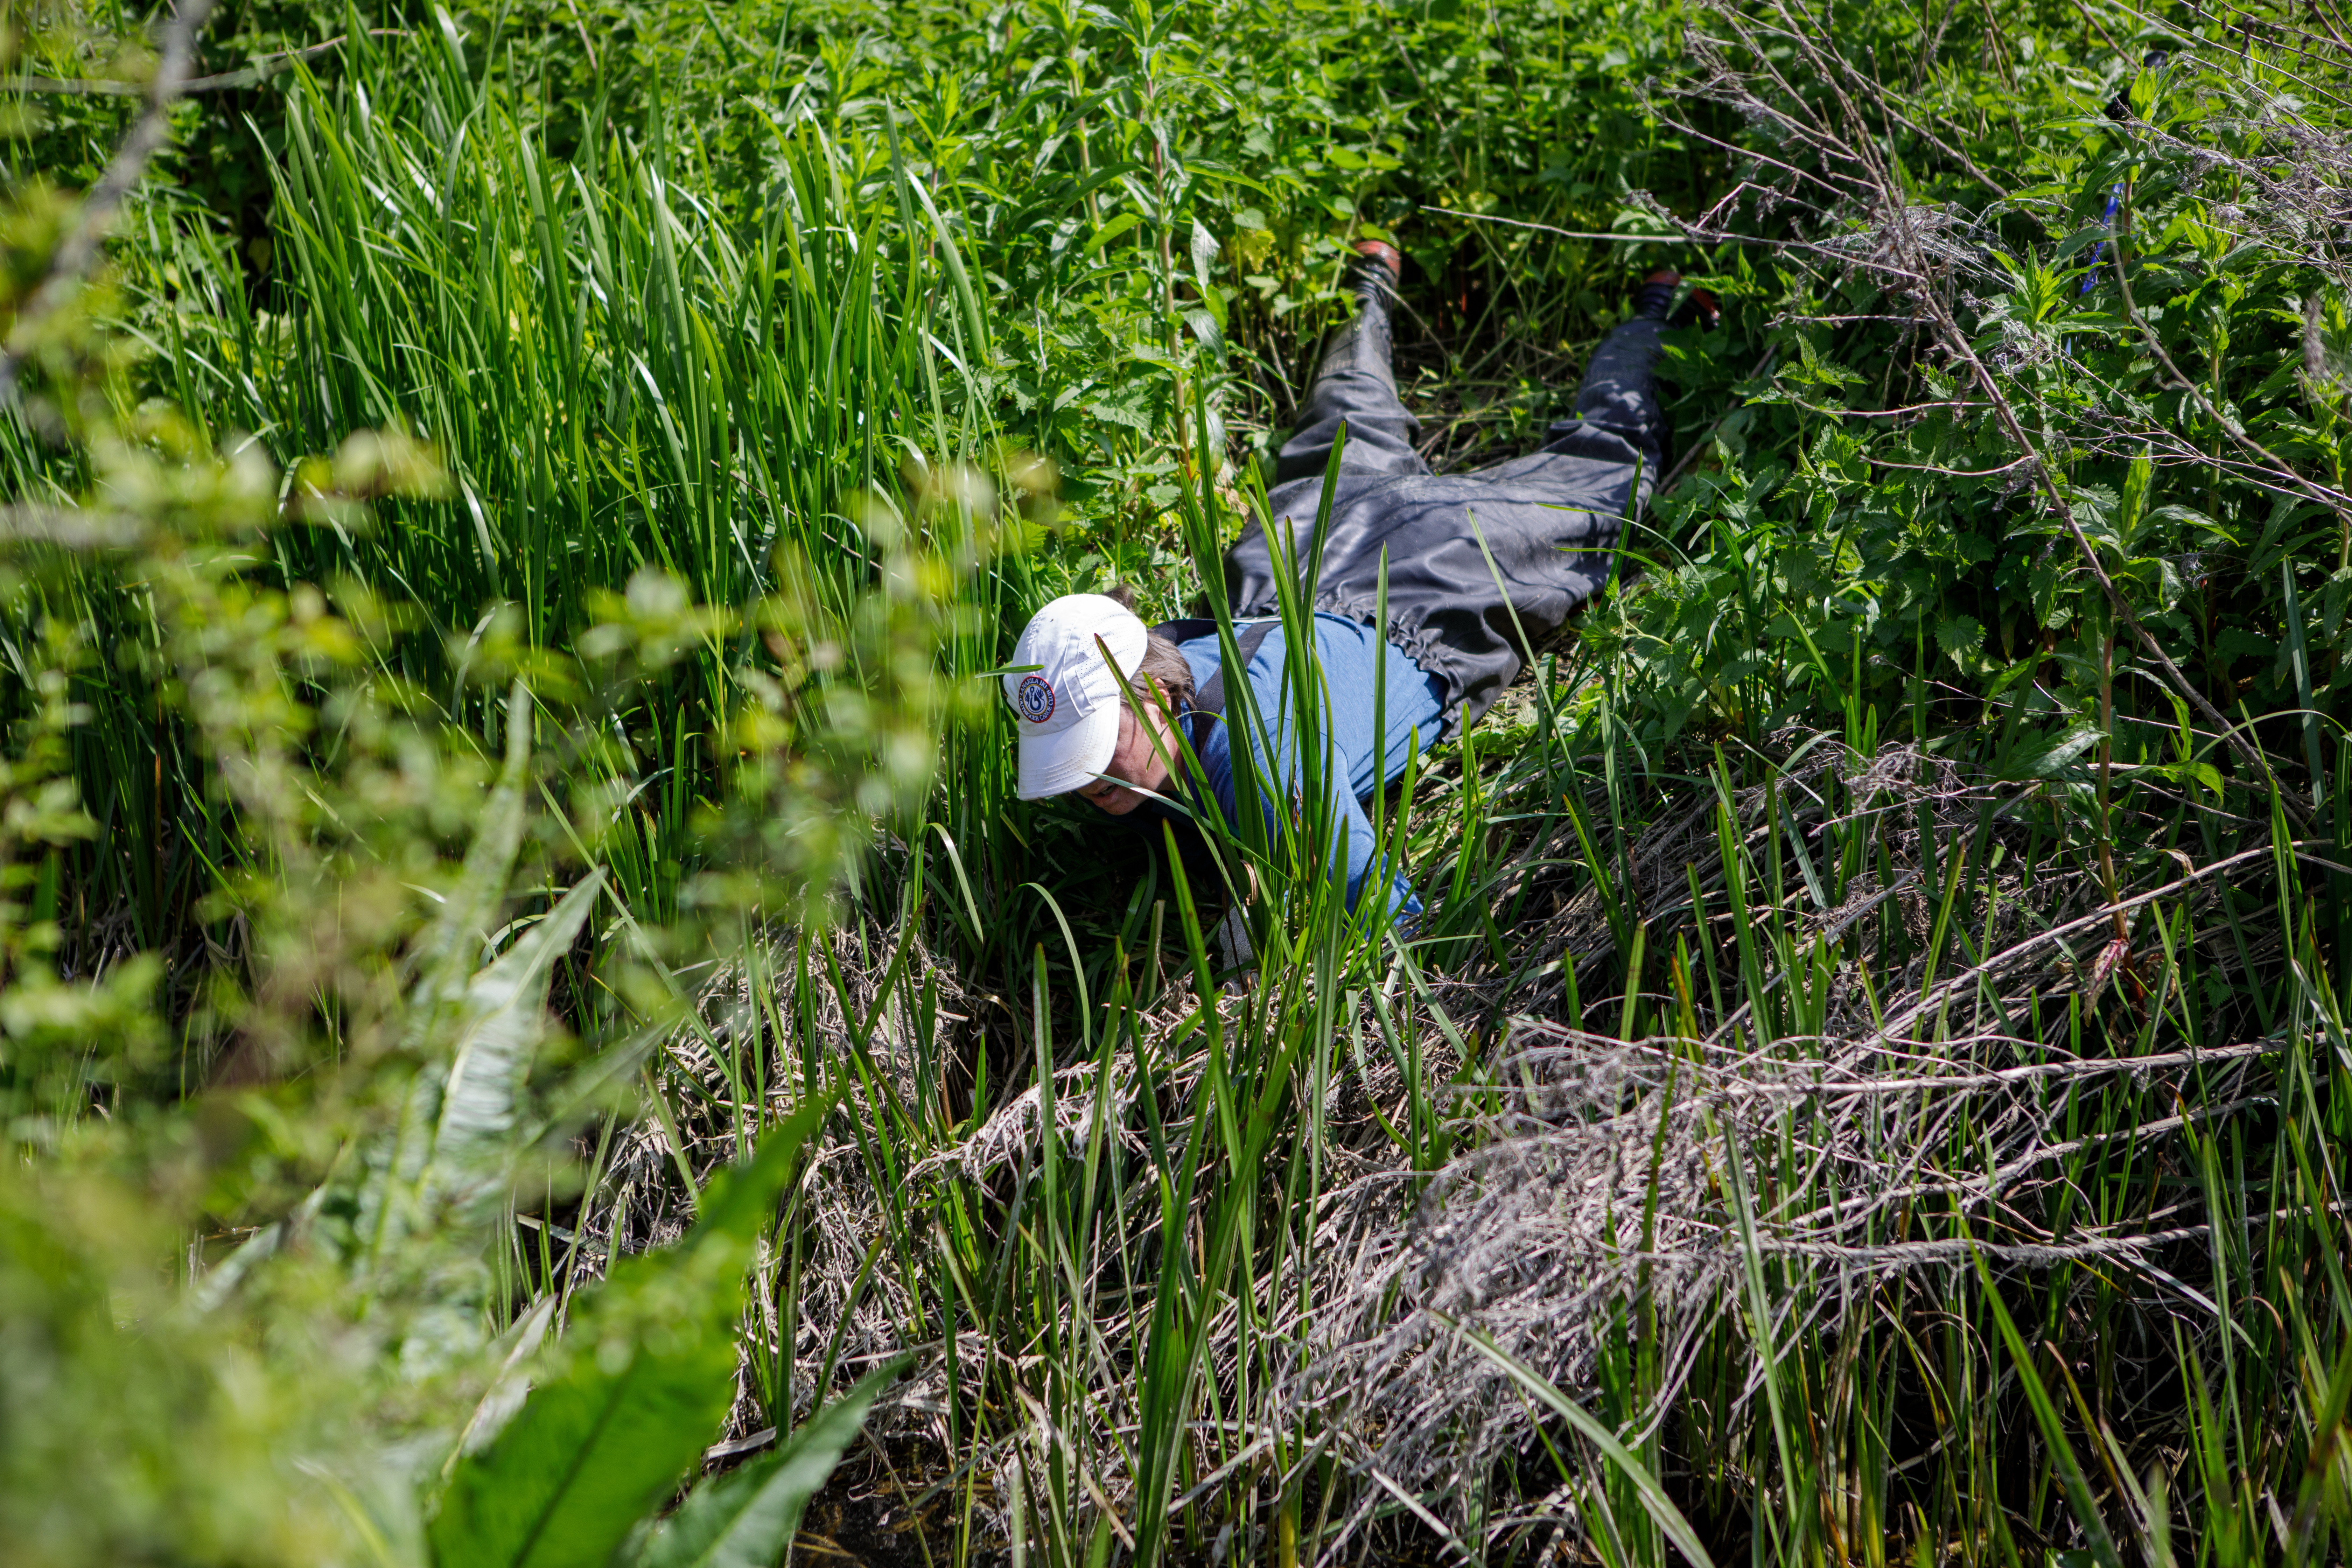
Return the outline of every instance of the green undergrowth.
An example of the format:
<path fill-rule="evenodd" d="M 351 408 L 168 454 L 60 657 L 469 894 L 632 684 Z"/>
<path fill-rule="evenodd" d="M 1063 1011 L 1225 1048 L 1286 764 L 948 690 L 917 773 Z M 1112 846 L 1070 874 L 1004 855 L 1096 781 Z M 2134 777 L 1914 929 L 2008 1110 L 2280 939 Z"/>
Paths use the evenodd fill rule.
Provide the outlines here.
<path fill-rule="evenodd" d="M 200 69 L 340 38 L 187 100 L 97 280 L 54 310 L 35 290 L 140 100 L 53 90 L 150 68 L 130 12 L 11 9 L 5 310 L 20 396 L 0 425 L 0 700 L 9 723 L 0 864 L 0 1534 L 34 1562 L 747 1563 L 843 1550 L 887 1563 L 1187 1561 L 2322 1563 L 2345 1550 L 2352 1320 L 2341 1203 L 2352 818 L 2341 640 L 2352 575 L 2343 462 L 2352 280 L 2332 246 L 2352 172 L 2352 76 L 2334 17 L 2063 5 L 1616 5 L 1599 1 L 644 5 L 565 0 L 471 11 L 225 7 Z M 1359 233 L 1406 255 L 1400 367 L 1438 466 L 1468 468 L 1538 444 L 1643 268 L 1670 262 L 1722 302 L 1721 326 L 1668 334 L 1669 474 L 1624 538 L 1616 579 L 1490 717 L 1373 804 L 1372 821 L 1430 907 L 1409 934 L 1333 896 L 1319 812 L 1157 837 L 1017 799 L 992 675 L 1045 597 L 1127 583 L 1157 612 L 1228 615 L 1216 558 L 1254 510 Z"/>

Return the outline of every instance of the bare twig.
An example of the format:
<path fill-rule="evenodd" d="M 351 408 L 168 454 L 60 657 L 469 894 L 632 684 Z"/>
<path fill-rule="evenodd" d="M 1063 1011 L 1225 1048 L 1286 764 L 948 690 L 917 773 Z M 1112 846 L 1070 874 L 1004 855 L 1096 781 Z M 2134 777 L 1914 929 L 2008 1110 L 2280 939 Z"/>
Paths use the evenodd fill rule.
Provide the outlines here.
<path fill-rule="evenodd" d="M 1904 470 L 1933 473 L 1948 477 L 1985 478 L 2008 473 L 2033 460 L 2030 454 L 1994 468 L 1977 470 L 1958 469 L 1932 464 L 1913 464 L 1898 462 L 1869 456 L 1864 459 L 1874 467 Z"/>
<path fill-rule="evenodd" d="M 315 45 L 257 56 L 240 69 L 188 79 L 179 85 L 179 95 L 189 96 L 251 87 L 283 72 L 294 63 L 333 52 L 348 41 L 349 35 L 341 35 Z M 28 76 L 0 78 L 0 92 L 44 96 L 141 97 L 149 95 L 153 84 L 106 79 Z M 365 32 L 371 37 L 407 37 L 406 29 L 377 28 Z"/>
<path fill-rule="evenodd" d="M 2274 847 L 2266 843 L 2210 863 L 2158 889 L 2105 905 L 2091 913 L 2036 933 L 1924 993 L 1913 1005 L 1888 1017 L 1878 1033 L 1885 1038 L 1901 1038 L 1904 1029 L 1968 986 L 2000 972 L 2035 949 L 2183 890 L 2230 868 L 2275 854 Z M 2299 854 L 2305 846 L 2292 843 L 2287 848 Z"/>
<path fill-rule="evenodd" d="M 1806 241 L 1712 231 L 1684 222 L 1682 235 L 1642 235 L 1568 229 L 1536 222 L 1429 205 L 1421 210 L 1465 219 L 1546 233 L 1560 237 L 1601 242 L 1711 245 L 1730 244 L 1800 251 L 1916 281 L 1915 274 L 1829 246 Z"/>
<path fill-rule="evenodd" d="M 102 245 L 119 208 L 143 175 L 148 163 L 170 138 L 169 110 L 185 88 L 197 33 L 215 0 L 184 0 L 164 33 L 164 46 L 155 75 L 147 89 L 149 107 L 124 137 L 104 174 L 85 197 L 72 227 L 51 258 L 47 274 L 18 313 L 0 361 L 0 402 L 15 401 L 21 363 L 45 321 L 73 297 L 100 259 Z"/>
<path fill-rule="evenodd" d="M 1984 404 L 1971 400 L 1940 400 L 1886 409 L 1861 409 L 1841 408 L 1813 404 L 1790 396 L 1787 401 L 1791 405 L 1827 416 L 1872 418 L 1891 417 L 1938 409 L 1960 409 L 1984 407 Z M 1876 320 L 1912 320 L 1888 317 L 1885 318 L 1856 318 Z"/>

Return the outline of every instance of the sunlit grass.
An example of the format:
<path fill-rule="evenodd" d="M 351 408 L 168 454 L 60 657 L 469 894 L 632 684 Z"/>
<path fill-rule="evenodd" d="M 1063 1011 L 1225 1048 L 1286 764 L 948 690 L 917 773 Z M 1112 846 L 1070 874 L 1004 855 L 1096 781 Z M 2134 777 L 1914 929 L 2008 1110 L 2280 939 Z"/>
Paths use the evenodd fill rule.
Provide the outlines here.
<path fill-rule="evenodd" d="M 782 591 L 777 624 L 715 616 L 546 780 L 551 868 L 593 859 L 610 878 L 564 1005 L 587 1050 L 611 1049 L 656 1010 L 598 963 L 622 952 L 693 1008 L 643 1075 L 641 1104 L 582 1140 L 582 1193 L 506 1226 L 499 1326 L 683 1225 L 698 1185 L 801 1106 L 839 1101 L 758 1263 L 730 1437 L 789 1431 L 866 1372 L 911 1352 L 908 1381 L 877 1407 L 857 1488 L 929 1563 L 1263 1558 L 1287 1567 L 1366 1551 L 1536 1562 L 1559 1531 L 1573 1561 L 2324 1562 L 2352 1527 L 2340 1446 L 2352 1375 L 2341 1201 L 2347 757 L 2332 727 L 2248 720 L 2277 771 L 2256 778 L 2116 659 L 2116 626 L 2085 587 L 1970 577 L 1953 518 L 2010 503 L 1992 488 L 1895 490 L 1874 462 L 1976 468 L 1977 427 L 1807 423 L 1857 385 L 1951 394 L 1895 330 L 1775 326 L 1775 313 L 1874 320 L 1891 294 L 1706 249 L 1733 324 L 1675 342 L 1676 425 L 1700 471 L 1630 543 L 1622 586 L 1495 716 L 1376 803 L 1372 818 L 1432 906 L 1411 939 L 1349 910 L 1322 877 L 1329 822 L 1211 824 L 1191 854 L 1012 798 L 1010 744 L 991 700 L 927 707 L 902 734 L 946 728 L 936 785 L 883 821 L 835 921 L 714 894 L 793 801 L 750 794 L 736 721 L 761 679 L 825 671 L 841 734 L 890 723 L 896 653 L 969 692 L 1043 598 L 1122 575 L 1168 612 L 1221 595 L 1218 549 L 1261 495 L 1250 447 L 1282 418 L 1345 216 L 1402 225 L 1407 193 L 1504 192 L 1496 211 L 1606 229 L 1626 188 L 1725 193 L 1629 107 L 1633 60 L 1670 58 L 1683 14 L 1512 10 L 1524 44 L 1497 63 L 1478 18 L 1346 5 L 1024 14 L 1018 80 L 954 17 L 877 24 L 953 94 L 878 64 L 830 12 L 802 66 L 850 88 L 783 112 L 714 64 L 684 110 L 567 105 L 558 157 L 531 73 L 427 34 L 365 47 L 286 93 L 267 287 L 254 287 L 201 213 L 159 198 L 121 265 L 152 388 L 212 440 L 331 453 L 352 429 L 404 425 L 446 453 L 458 493 L 271 534 L 272 575 L 391 603 L 366 657 L 496 756 L 511 674 L 562 708 L 558 664 L 642 570 L 724 610 Z M 79 962 L 160 950 L 180 997 L 244 952 L 205 896 L 255 853 L 149 668 L 118 658 L 77 672 L 79 776 L 100 834 L 54 907 Z M 1465 384 L 1564 367 L 1603 327 L 1633 247 L 1569 247 L 1424 216 L 1412 229 L 1415 354 Z M 921 647 L 855 625 L 908 537 L 976 567 Z M 1968 145 L 2013 182 L 2105 184 L 2040 139 L 2086 141 L 2053 65 L 2032 132 L 1977 124 Z M 2138 579 L 2177 575 L 2192 523 L 2101 483 L 2084 458 L 2084 511 Z M 136 587 L 89 571 L 54 605 L 133 647 L 160 635 Z M 12 495 L 72 483 L 70 463 L 15 421 L 0 436 Z M 1354 48 L 1381 57 L 1341 114 L 1288 95 Z M 1948 72 L 1990 94 L 1997 39 L 1949 16 Z M 2252 538 L 2271 501 L 2216 466 L 2207 509 Z M 1996 662 L 1999 615 L 2037 593 L 2053 637 Z M 2241 619 L 2273 628 L 2314 697 L 2305 619 L 2262 598 Z M 1209 930 L 1242 900 L 1259 962 L 1223 975 Z M 2309 521 L 2261 568 L 2336 561 L 2333 522 Z M 1310 802 L 1317 672 L 1293 657 Z M 2088 59 L 2091 36 L 2025 7 L 2016 23 Z M 1492 421 L 1532 440 L 1526 398 Z"/>

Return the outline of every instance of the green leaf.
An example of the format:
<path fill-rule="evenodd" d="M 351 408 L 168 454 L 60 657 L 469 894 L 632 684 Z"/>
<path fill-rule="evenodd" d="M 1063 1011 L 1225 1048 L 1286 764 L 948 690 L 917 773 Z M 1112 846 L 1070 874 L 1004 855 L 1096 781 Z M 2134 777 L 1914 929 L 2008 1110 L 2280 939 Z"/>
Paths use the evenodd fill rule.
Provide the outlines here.
<path fill-rule="evenodd" d="M 641 1516 L 659 1502 L 707 1442 L 732 1402 L 733 1348 L 724 1333 L 698 1332 L 684 1324 L 668 1344 L 641 1344 L 609 1374 L 591 1357 L 579 1373 L 533 1394 L 523 1411 L 492 1446 L 461 1464 L 430 1535 L 438 1568 L 585 1568 L 605 1562 Z"/>
<path fill-rule="evenodd" d="M 2037 738 L 2011 750 L 1998 761 L 1994 770 L 2000 779 L 2017 781 L 2054 776 L 2101 741 L 2103 731 L 2094 725 L 2078 725 L 2054 735 Z"/>
<path fill-rule="evenodd" d="M 460 1459 L 430 1530 L 436 1568 L 593 1568 L 606 1563 L 640 1520 L 668 1495 L 714 1435 L 734 1398 L 734 1324 L 742 1304 L 744 1270 L 799 1150 L 830 1107 L 814 1100 L 766 1138 L 751 1163 L 711 1183 L 693 1231 L 672 1251 L 625 1260 L 585 1307 L 566 1338 L 568 1363 L 481 1451 Z"/>
<path fill-rule="evenodd" d="M 1140 218 L 1132 212 L 1118 214 L 1095 232 L 1082 248 L 1082 253 L 1090 258 L 1098 252 L 1112 240 L 1137 225 Z"/>
<path fill-rule="evenodd" d="M 1475 1348 L 1507 1373 L 1522 1388 L 1568 1422 L 1630 1480 L 1643 1507 L 1675 1550 L 1697 1568 L 1712 1568 L 1712 1561 L 1696 1533 L 1649 1468 L 1621 1443 L 1615 1432 L 1565 1394 L 1549 1381 L 1499 1347 L 1484 1331 L 1459 1323 L 1454 1325 Z"/>
<path fill-rule="evenodd" d="M 515 1134 L 524 1084 L 546 1031 L 548 992 L 555 963 L 572 946 L 604 888 L 604 872 L 593 870 L 503 955 L 467 983 L 456 1025 L 429 1161 L 417 1184 L 426 1201 L 478 1202 L 493 1194 L 504 1195 L 510 1161 L 519 1152 Z"/>
<path fill-rule="evenodd" d="M 394 1289 L 397 1275 L 416 1266 L 419 1238 L 435 1237 L 462 1253 L 478 1248 L 503 1209 L 516 1163 L 530 1143 L 525 1091 L 548 1030 L 547 994 L 555 965 L 578 937 L 604 889 L 604 871 L 593 870 L 499 957 L 477 970 L 488 923 L 506 896 L 522 833 L 531 709 L 528 690 L 518 682 L 509 706 L 507 765 L 484 810 L 463 872 L 422 944 L 425 972 L 412 991 L 404 1046 L 424 1063 L 406 1088 L 402 1112 L 388 1135 L 371 1142 L 350 1173 L 357 1272 L 375 1289 Z M 471 1289 L 454 1288 L 462 1274 L 448 1275 L 436 1309 L 415 1320 L 401 1353 L 418 1371 L 460 1359 L 480 1347 L 480 1296 L 488 1275 L 474 1270 Z"/>
<path fill-rule="evenodd" d="M 727 1474 L 708 1479 L 694 1489 L 673 1519 L 661 1527 L 635 1559 L 635 1568 L 772 1568 L 795 1533 L 806 1503 L 822 1487 L 859 1431 L 877 1395 L 905 1371 L 904 1357 L 861 1380 L 847 1394 L 804 1423 L 776 1451 Z"/>
<path fill-rule="evenodd" d="M 1936 626 L 1935 634 L 1939 649 L 1964 670 L 1969 670 L 1984 642 L 1985 629 L 1980 622 L 1967 615 L 1956 615 L 1945 618 Z"/>
<path fill-rule="evenodd" d="M 1213 292 L 1209 273 L 1221 249 L 1214 237 L 1196 216 L 1192 223 L 1189 248 L 1194 280 L 1204 298 Z"/>
<path fill-rule="evenodd" d="M 1990 1309 L 2046 1446 L 2047 1455 L 2086 1544 L 2085 1558 L 2099 1568 L 2122 1568 L 2121 1554 L 2107 1528 L 2053 1403 L 2033 1364 L 2033 1356 L 2000 1297 L 1998 1285 L 1982 1253 L 1972 1249 L 1971 1258 L 1983 1288 L 1982 1300 Z"/>

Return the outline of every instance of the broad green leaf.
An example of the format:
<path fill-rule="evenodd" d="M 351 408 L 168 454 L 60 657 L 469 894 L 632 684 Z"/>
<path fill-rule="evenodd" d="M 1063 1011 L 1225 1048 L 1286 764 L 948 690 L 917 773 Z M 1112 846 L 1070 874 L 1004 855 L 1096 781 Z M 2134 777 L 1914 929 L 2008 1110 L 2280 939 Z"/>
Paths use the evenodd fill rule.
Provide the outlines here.
<path fill-rule="evenodd" d="M 1935 629 L 1935 637 L 1941 651 L 1965 670 L 1969 670 L 1981 649 L 1985 636 L 1984 625 L 1973 617 L 1964 615 L 1954 615 L 1940 620 Z"/>
<path fill-rule="evenodd" d="M 507 952 L 471 979 L 455 1008 L 442 1008 L 440 1026 L 424 1046 L 429 1059 L 410 1082 L 398 1128 L 363 1157 L 358 1203 L 362 1226 L 361 1273 L 377 1287 L 416 1263 L 413 1238 L 437 1236 L 453 1246 L 459 1259 L 474 1256 L 511 1188 L 515 1163 L 532 1141 L 523 1125 L 524 1090 L 548 1026 L 546 998 L 554 963 L 572 945 L 604 888 L 600 870 L 584 879 Z M 457 1272 L 446 1273 L 435 1302 L 411 1321 L 402 1355 L 416 1370 L 451 1363 L 479 1348 L 483 1333 L 478 1293 L 487 1287 L 487 1271 L 459 1262 Z"/>
<path fill-rule="evenodd" d="M 604 888 L 601 868 L 585 878 L 496 962 L 475 976 L 467 987 L 449 1058 L 428 1165 L 421 1182 L 426 1201 L 474 1202 L 488 1192 L 504 1194 L 522 1091 L 530 1066 L 546 1033 L 547 995 L 555 963 L 572 946 Z"/>
<path fill-rule="evenodd" d="M 1192 220 L 1189 249 L 1194 279 L 1204 299 L 1213 292 L 1210 278 L 1210 270 L 1218 255 L 1220 247 L 1214 237 L 1197 216 Z"/>
<path fill-rule="evenodd" d="M 734 1323 L 742 1305 L 744 1269 L 799 1150 L 830 1107 L 814 1100 L 767 1136 L 751 1163 L 710 1184 L 695 1227 L 675 1250 L 625 1260 L 583 1310 L 565 1338 L 566 1365 L 532 1394 L 490 1444 L 458 1463 L 430 1531 L 436 1568 L 589 1568 L 606 1563 L 640 1520 L 668 1495 L 713 1436 L 734 1398 Z"/>
<path fill-rule="evenodd" d="M 1090 258 L 1118 237 L 1135 226 L 1139 220 L 1136 214 L 1129 212 L 1116 215 L 1092 235 L 1083 248 L 1083 253 Z"/>
<path fill-rule="evenodd" d="M 2012 749 L 1996 763 L 1996 774 L 2002 779 L 2016 780 L 2053 777 L 2098 743 L 2104 733 L 2095 725 L 2082 724 L 2053 735 L 2037 738 Z"/>
<path fill-rule="evenodd" d="M 726 1334 L 690 1321 L 623 1350 L 619 1366 L 608 1373 L 592 1351 L 568 1376 L 536 1392 L 491 1447 L 460 1464 L 431 1532 L 435 1562 L 439 1568 L 585 1568 L 606 1561 L 639 1518 L 660 1501 L 719 1426 L 733 1398 L 734 1350 Z"/>
<path fill-rule="evenodd" d="M 441 1471 L 445 1479 L 466 1454 L 486 1446 L 522 1405 L 530 1392 L 530 1368 L 551 1325 L 561 1298 L 549 1293 L 500 1338 L 505 1351 L 498 1377 L 480 1398 Z"/>
<path fill-rule="evenodd" d="M 601 884 L 601 873 L 592 874 L 531 933 L 488 968 L 474 968 L 494 915 L 507 893 L 522 836 L 532 707 L 529 692 L 519 681 L 510 695 L 507 720 L 508 749 L 501 777 L 486 802 L 463 870 L 417 947 L 423 973 L 413 989 L 404 1048 L 426 1063 L 409 1086 L 393 1137 L 367 1152 L 357 1184 L 354 1230 L 362 1273 L 379 1269 L 399 1257 L 405 1237 L 434 1224 L 436 1194 L 464 1199 L 493 1187 L 503 1190 L 516 1100 L 530 1058 L 544 1033 L 546 984 L 554 958 L 576 934 Z"/>
<path fill-rule="evenodd" d="M 903 1358 L 861 1380 L 848 1394 L 805 1422 L 778 1449 L 731 1472 L 706 1479 L 691 1492 L 675 1517 L 652 1536 L 635 1560 L 635 1568 L 774 1568 L 794 1534 L 808 1500 L 820 1489 L 860 1429 L 877 1395 L 905 1371 Z"/>

